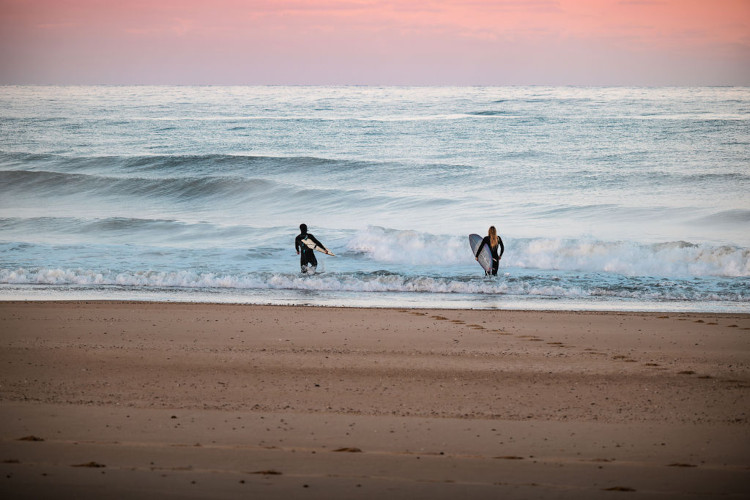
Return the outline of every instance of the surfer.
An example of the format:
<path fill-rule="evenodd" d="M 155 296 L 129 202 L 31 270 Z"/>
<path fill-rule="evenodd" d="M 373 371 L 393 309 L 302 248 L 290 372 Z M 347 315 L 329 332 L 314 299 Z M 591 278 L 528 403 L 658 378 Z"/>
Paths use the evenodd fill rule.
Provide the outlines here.
<path fill-rule="evenodd" d="M 300 227 L 301 234 L 298 235 L 295 240 L 295 248 L 298 255 L 300 255 L 300 260 L 301 272 L 305 274 L 308 273 L 308 266 L 311 274 L 316 271 L 317 261 L 313 249 L 303 243 L 303 240 L 309 239 L 318 246 L 328 252 L 327 248 L 315 238 L 312 234 L 307 232 L 307 228 L 306 224 L 301 224 Z"/>
<path fill-rule="evenodd" d="M 491 275 L 496 276 L 498 269 L 500 260 L 504 252 L 504 245 L 501 238 L 497 234 L 496 228 L 491 225 L 488 231 L 488 236 L 484 237 L 480 245 L 478 245 L 475 257 L 477 261 L 480 253 L 485 243 L 489 246 L 492 256 L 492 266 Z M 498 246 L 501 252 L 498 255 Z"/>

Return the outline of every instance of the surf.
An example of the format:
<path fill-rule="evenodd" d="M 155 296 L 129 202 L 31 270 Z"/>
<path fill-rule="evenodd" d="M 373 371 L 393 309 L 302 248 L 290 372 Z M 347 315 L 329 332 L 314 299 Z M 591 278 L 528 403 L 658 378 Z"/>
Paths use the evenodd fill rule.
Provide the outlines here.
<path fill-rule="evenodd" d="M 680 276 L 684 277 L 701 276 L 743 277 L 750 276 L 750 249 L 738 246 L 702 244 L 679 241 L 646 244 L 632 241 L 605 241 L 593 239 L 523 238 L 501 235 L 507 249 L 500 266 L 511 268 L 595 272 L 619 274 L 630 276 Z M 465 235 L 438 235 L 409 230 L 399 230 L 380 227 L 369 227 L 356 233 L 346 245 L 349 250 L 362 253 L 376 262 L 425 266 L 430 266 L 437 262 L 442 266 L 464 264 L 473 258 L 466 248 Z"/>
<path fill-rule="evenodd" d="M 472 88 L 346 87 L 17 87 L 0 87 L 0 292 L 65 296 L 85 289 L 106 298 L 112 294 L 249 297 L 259 302 L 341 296 L 343 302 L 400 304 L 412 297 L 470 307 L 503 307 L 510 300 L 538 299 L 542 303 L 648 307 L 649 301 L 684 302 L 689 310 L 717 300 L 726 307 L 747 311 L 750 237 L 747 206 L 750 91 L 742 88 L 676 88 L 476 87 Z M 319 260 L 326 272 L 298 282 L 299 258 L 292 247 L 297 227 L 304 221 L 339 258 Z M 495 224 L 506 246 L 498 278 L 486 281 L 465 242 L 469 233 L 484 235 Z"/>

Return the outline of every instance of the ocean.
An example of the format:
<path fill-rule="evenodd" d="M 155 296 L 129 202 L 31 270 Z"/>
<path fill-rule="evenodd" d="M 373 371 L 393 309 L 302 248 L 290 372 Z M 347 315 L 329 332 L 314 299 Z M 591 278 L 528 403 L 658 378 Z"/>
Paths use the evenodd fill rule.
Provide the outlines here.
<path fill-rule="evenodd" d="M 750 88 L 417 87 L 0 86 L 0 300 L 86 300 L 93 299 L 393 307 L 750 312 Z M 469 250 L 468 234 L 486 235 L 489 226 L 495 224 L 506 248 L 497 278 L 487 278 Z M 318 274 L 302 276 L 293 243 L 301 223 L 338 256 L 318 255 Z"/>

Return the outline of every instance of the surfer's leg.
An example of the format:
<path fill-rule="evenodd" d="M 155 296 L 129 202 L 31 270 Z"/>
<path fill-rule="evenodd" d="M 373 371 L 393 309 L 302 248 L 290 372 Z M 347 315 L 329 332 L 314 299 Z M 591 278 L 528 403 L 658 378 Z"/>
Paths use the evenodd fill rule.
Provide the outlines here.
<path fill-rule="evenodd" d="M 317 265 L 317 260 L 312 249 L 304 249 L 301 253 L 301 258 L 300 262 L 302 273 L 307 273 L 309 269 L 313 272 L 315 272 Z"/>
<path fill-rule="evenodd" d="M 309 251 L 308 259 L 308 263 L 314 268 L 318 267 L 317 266 L 317 260 L 312 250 Z"/>

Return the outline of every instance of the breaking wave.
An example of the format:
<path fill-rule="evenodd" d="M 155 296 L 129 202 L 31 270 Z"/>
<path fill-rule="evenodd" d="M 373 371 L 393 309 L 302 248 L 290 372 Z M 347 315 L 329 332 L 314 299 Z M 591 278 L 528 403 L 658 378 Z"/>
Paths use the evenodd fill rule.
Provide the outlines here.
<path fill-rule="evenodd" d="M 624 278 L 603 281 L 597 277 L 581 278 L 572 281 L 556 276 L 533 275 L 515 276 L 507 275 L 500 279 L 470 278 L 455 278 L 436 276 L 409 276 L 385 272 L 363 273 L 329 273 L 307 276 L 296 274 L 272 273 L 221 274 L 186 271 L 160 272 L 156 271 L 118 272 L 77 269 L 46 268 L 30 269 L 0 269 L 0 283 L 11 285 L 37 285 L 99 287 L 123 287 L 131 289 L 226 289 L 249 290 L 283 290 L 327 292 L 383 293 L 388 292 L 442 294 L 460 294 L 478 296 L 499 295 L 575 299 L 600 297 L 645 300 L 685 300 L 692 301 L 711 300 L 735 302 L 747 302 L 750 298 L 741 287 L 699 287 L 687 282 L 665 282 L 661 280 L 639 280 L 636 284 Z"/>
<path fill-rule="evenodd" d="M 534 269 L 614 273 L 629 276 L 704 276 L 745 277 L 750 276 L 750 249 L 733 246 L 712 246 L 708 244 L 695 244 L 683 241 L 649 244 L 624 241 L 614 242 L 574 239 L 548 239 L 544 238 L 522 239 L 505 238 L 504 242 L 506 250 L 501 262 L 501 267 Z M 350 250 L 363 253 L 375 261 L 386 263 L 434 266 L 453 265 L 471 261 L 471 255 L 467 252 L 468 238 L 464 236 L 446 235 L 442 236 L 412 231 L 404 231 L 375 227 L 371 227 L 357 233 L 346 246 Z"/>

